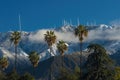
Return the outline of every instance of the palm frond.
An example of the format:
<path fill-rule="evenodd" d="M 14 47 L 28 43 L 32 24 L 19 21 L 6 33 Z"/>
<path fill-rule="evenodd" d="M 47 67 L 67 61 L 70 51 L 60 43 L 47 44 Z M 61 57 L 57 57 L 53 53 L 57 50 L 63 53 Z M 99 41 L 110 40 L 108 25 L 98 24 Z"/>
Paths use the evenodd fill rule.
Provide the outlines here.
<path fill-rule="evenodd" d="M 34 67 L 37 67 L 38 63 L 40 58 L 37 52 L 33 51 L 31 53 L 30 51 L 29 58 L 29 59 Z"/>
<path fill-rule="evenodd" d="M 56 42 L 56 34 L 55 36 L 54 31 L 46 31 L 46 35 L 45 33 L 44 36 L 45 34 L 44 39 L 47 43 L 49 47 L 50 46 Z"/>
<path fill-rule="evenodd" d="M 61 56 L 65 55 L 64 54 L 64 53 L 68 48 L 66 44 L 63 40 L 62 40 L 58 42 L 57 45 L 58 50 Z"/>
<path fill-rule="evenodd" d="M 7 58 L 6 57 L 2 57 L 1 59 L 0 57 L 0 66 L 4 69 L 8 67 L 9 63 Z"/>
<path fill-rule="evenodd" d="M 14 43 L 16 46 L 18 44 L 21 38 L 20 32 L 16 31 L 12 32 L 14 33 L 11 33 L 10 37 L 10 41 Z"/>
<path fill-rule="evenodd" d="M 76 29 L 75 27 L 74 34 L 77 38 L 78 37 L 80 42 L 82 42 L 84 39 L 85 36 L 86 38 L 88 34 L 88 30 L 82 25 L 79 25 Z"/>

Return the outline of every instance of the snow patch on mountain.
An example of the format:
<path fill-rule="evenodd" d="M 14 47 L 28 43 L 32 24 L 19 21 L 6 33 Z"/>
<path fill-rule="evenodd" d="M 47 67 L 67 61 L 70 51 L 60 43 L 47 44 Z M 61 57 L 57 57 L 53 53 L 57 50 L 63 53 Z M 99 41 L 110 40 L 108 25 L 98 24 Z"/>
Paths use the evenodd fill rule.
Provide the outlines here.
<path fill-rule="evenodd" d="M 14 55 L 12 55 L 9 51 L 2 47 L 0 47 L 0 56 L 3 56 L 9 58 L 14 59 Z"/>
<path fill-rule="evenodd" d="M 63 25 L 65 26 L 61 27 L 61 31 L 65 32 L 69 32 L 74 31 L 74 30 L 73 26 L 69 25 Z"/>
<path fill-rule="evenodd" d="M 100 27 L 100 29 L 104 30 L 108 29 L 112 29 L 112 27 L 104 24 L 101 24 Z"/>

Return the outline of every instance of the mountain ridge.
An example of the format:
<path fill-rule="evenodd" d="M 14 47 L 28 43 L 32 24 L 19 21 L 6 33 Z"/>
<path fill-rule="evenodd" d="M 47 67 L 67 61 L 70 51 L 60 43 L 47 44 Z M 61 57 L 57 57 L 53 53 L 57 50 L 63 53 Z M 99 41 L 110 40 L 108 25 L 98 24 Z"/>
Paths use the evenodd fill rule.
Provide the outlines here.
<path fill-rule="evenodd" d="M 114 54 L 118 51 L 120 46 L 119 47 L 120 41 L 117 39 L 119 39 L 119 35 L 117 36 L 115 36 L 115 33 L 118 34 L 120 29 L 118 28 L 116 29 L 115 27 L 106 25 L 105 24 L 102 24 L 100 25 L 91 26 L 87 26 L 85 27 L 89 30 L 88 34 L 88 38 L 85 38 L 84 42 L 83 43 L 83 50 L 85 50 L 87 46 L 91 43 L 96 43 L 100 44 L 105 47 L 109 54 Z M 18 46 L 18 56 L 22 59 L 24 58 L 26 62 L 25 63 L 29 62 L 28 61 L 28 54 L 32 51 L 36 51 L 38 52 L 41 59 L 40 61 L 46 60 L 46 59 L 50 58 L 50 53 L 47 44 L 44 40 L 44 35 L 48 29 L 41 29 L 36 31 L 30 32 L 20 31 L 22 32 L 21 35 L 22 38 Z M 79 43 L 78 39 L 74 36 L 74 29 L 77 27 L 75 26 L 69 25 L 65 25 L 59 28 L 53 29 L 49 29 L 55 31 L 55 33 L 57 37 L 57 41 L 62 40 L 64 40 L 68 45 L 68 51 L 65 52 L 65 54 L 69 54 L 80 51 L 79 47 Z M 5 56 L 11 59 L 12 60 L 14 60 L 14 47 L 13 43 L 10 42 L 10 34 L 14 31 L 9 31 L 5 33 L 0 33 L 0 54 L 4 54 L 4 56 Z M 59 55 L 59 51 L 58 53 L 56 45 L 55 43 L 52 47 L 53 50 L 56 55 Z M 18 60 L 18 62 L 22 63 L 21 60 Z M 113 38 L 112 40 L 112 37 L 115 37 L 115 39 Z M 5 52 L 6 52 L 5 55 L 4 52 Z"/>

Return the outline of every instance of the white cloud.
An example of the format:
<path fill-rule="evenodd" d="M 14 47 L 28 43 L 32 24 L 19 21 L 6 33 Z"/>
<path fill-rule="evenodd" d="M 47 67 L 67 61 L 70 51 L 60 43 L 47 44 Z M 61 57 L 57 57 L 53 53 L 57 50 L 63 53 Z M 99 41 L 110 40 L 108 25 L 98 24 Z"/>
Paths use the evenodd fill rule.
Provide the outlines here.
<path fill-rule="evenodd" d="M 73 32 L 56 32 L 55 30 L 56 37 L 57 35 L 57 40 L 63 40 L 67 42 L 78 42 L 78 39 L 75 37 Z"/>
<path fill-rule="evenodd" d="M 112 28 L 114 29 L 103 30 L 105 31 L 101 30 L 93 30 L 89 31 L 88 36 L 88 37 L 83 40 L 85 41 L 90 41 L 88 42 L 95 40 L 95 39 L 100 40 L 116 40 L 120 41 L 120 29 Z M 60 32 L 54 31 L 56 36 L 57 36 L 57 41 L 60 40 L 64 40 L 66 42 L 79 42 L 78 38 L 75 37 L 73 32 L 64 32 L 58 31 Z M 49 30 L 47 29 L 43 29 L 36 32 L 37 33 L 32 34 L 29 36 L 29 40 L 37 42 L 45 42 L 44 39 L 44 34 L 47 33 L 45 32 Z"/>
<path fill-rule="evenodd" d="M 67 42 L 78 42 L 78 40 L 74 35 L 72 32 L 62 32 L 58 31 L 60 32 L 54 31 L 56 36 L 57 36 L 57 40 L 63 40 Z M 44 39 L 44 34 L 47 33 L 45 32 L 49 30 L 47 29 L 43 29 L 36 32 L 37 33 L 32 34 L 29 36 L 29 40 L 37 42 L 45 42 Z"/>
<path fill-rule="evenodd" d="M 37 33 L 33 33 L 29 36 L 29 40 L 37 42 L 44 42 L 44 34 L 46 33 L 47 29 L 43 29 L 36 32 Z"/>
<path fill-rule="evenodd" d="M 107 30 L 103 30 L 105 31 L 99 30 L 93 30 L 89 31 L 89 34 L 87 39 L 85 40 L 92 41 L 96 39 L 101 40 L 116 40 L 120 41 L 120 29 L 109 29 Z"/>

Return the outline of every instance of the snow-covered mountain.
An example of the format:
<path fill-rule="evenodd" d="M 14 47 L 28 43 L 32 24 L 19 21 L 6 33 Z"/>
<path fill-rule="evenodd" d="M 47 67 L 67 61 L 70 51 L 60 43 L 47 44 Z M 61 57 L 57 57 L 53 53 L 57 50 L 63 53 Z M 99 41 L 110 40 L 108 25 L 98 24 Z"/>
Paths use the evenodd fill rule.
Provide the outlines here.
<path fill-rule="evenodd" d="M 68 45 L 68 51 L 65 52 L 65 54 L 70 54 L 76 52 L 78 52 L 80 50 L 79 47 L 79 43 L 78 38 L 74 36 L 74 30 L 75 26 L 67 25 L 65 25 L 59 28 L 53 29 L 42 29 L 37 31 L 29 32 L 22 31 L 21 38 L 22 36 L 22 38 L 18 46 L 18 62 L 24 65 L 30 63 L 28 59 L 28 54 L 32 51 L 36 51 L 38 52 L 41 59 L 41 61 L 49 58 L 50 56 L 50 51 L 48 47 L 46 42 L 44 40 L 44 34 L 45 34 L 47 30 L 54 30 L 57 37 L 57 39 L 56 43 L 60 40 L 64 40 Z M 103 24 L 102 24 L 98 26 L 86 26 L 89 31 L 88 36 L 88 37 L 84 39 L 83 46 L 84 44 L 83 49 L 84 51 L 88 45 L 92 43 L 98 43 L 102 45 L 108 50 L 109 54 L 113 54 L 117 52 L 120 48 L 120 32 L 120 28 L 115 28 L 115 25 L 114 27 Z M 13 64 L 14 56 L 14 44 L 10 42 L 10 34 L 13 32 L 11 31 L 4 33 L 0 33 L 0 56 L 5 56 L 9 58 L 11 63 Z M 59 55 L 58 51 L 57 50 L 56 45 L 55 43 L 52 47 L 52 51 L 56 54 L 54 55 Z M 52 52 L 51 54 L 54 56 Z"/>

